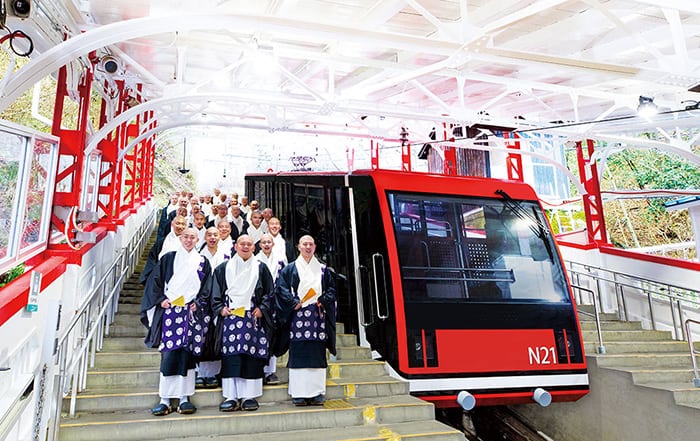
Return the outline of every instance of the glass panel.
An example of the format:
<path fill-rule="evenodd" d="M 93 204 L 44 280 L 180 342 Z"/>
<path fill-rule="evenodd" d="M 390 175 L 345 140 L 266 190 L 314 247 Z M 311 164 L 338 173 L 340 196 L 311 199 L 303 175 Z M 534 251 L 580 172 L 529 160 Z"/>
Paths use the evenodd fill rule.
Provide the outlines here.
<path fill-rule="evenodd" d="M 10 133 L 0 132 L 0 260 L 1 260 L 12 254 L 11 234 L 14 229 L 14 223 L 16 208 L 18 201 L 18 188 L 21 184 L 21 168 L 24 160 L 25 152 L 25 138 Z"/>
<path fill-rule="evenodd" d="M 85 162 L 85 171 L 83 177 L 83 192 L 81 200 L 81 210 L 86 211 L 96 211 L 97 205 L 97 197 L 99 181 L 99 176 L 101 160 L 101 155 L 93 152 Z"/>
<path fill-rule="evenodd" d="M 319 250 L 328 250 L 329 237 L 328 235 L 326 217 L 326 207 L 324 201 L 324 189 L 320 187 L 307 186 L 307 217 L 309 228 L 309 234 L 314 235 L 315 242 Z M 328 256 L 320 256 L 323 260 L 328 261 Z"/>
<path fill-rule="evenodd" d="M 296 240 L 303 235 L 311 233 L 309 223 L 307 205 L 306 198 L 307 200 L 306 187 L 302 185 L 295 184 L 293 198 L 294 196 L 294 210 L 295 212 L 294 217 L 297 221 L 296 230 Z"/>
<path fill-rule="evenodd" d="M 49 222 L 42 219 L 44 217 L 51 200 L 47 195 L 47 191 L 51 185 L 53 174 L 53 143 L 36 139 L 31 154 L 31 160 L 28 180 L 27 197 L 23 215 L 20 248 L 24 249 L 33 245 L 46 242 Z"/>
<path fill-rule="evenodd" d="M 389 202 L 395 229 L 405 300 L 410 301 L 425 301 L 436 299 L 474 301 L 532 301 L 569 302 L 569 297 L 562 266 L 556 251 L 552 237 L 539 205 L 535 202 L 437 195 L 389 193 Z"/>

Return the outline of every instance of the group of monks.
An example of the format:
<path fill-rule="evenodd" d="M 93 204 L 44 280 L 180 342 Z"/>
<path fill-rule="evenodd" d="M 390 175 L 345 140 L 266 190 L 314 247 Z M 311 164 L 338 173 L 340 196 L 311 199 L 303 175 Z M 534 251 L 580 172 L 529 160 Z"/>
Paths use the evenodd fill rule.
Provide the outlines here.
<path fill-rule="evenodd" d="M 300 236 L 296 248 L 282 236 L 280 222 L 268 207 L 260 211 L 257 202 L 233 194 L 230 198 L 215 189 L 214 194 L 198 197 L 186 192 L 175 193 L 162 211 L 157 240 L 150 253 L 140 279 L 145 288 L 141 306 L 141 320 L 148 330 L 145 344 L 161 351 L 159 390 L 160 402 L 150 410 L 154 416 L 167 415 L 175 409 L 181 414 L 192 414 L 197 410 L 190 400 L 196 388 L 222 388 L 223 399 L 218 409 L 224 413 L 239 410 L 252 411 L 259 409 L 258 399 L 263 393 L 263 384 L 278 384 L 276 358 L 288 352 L 288 392 L 295 406 L 324 405 L 326 389 L 326 350 L 335 355 L 335 331 L 336 299 L 333 272 L 315 257 L 315 240 L 309 235 Z M 176 408 L 172 399 L 179 400 Z"/>

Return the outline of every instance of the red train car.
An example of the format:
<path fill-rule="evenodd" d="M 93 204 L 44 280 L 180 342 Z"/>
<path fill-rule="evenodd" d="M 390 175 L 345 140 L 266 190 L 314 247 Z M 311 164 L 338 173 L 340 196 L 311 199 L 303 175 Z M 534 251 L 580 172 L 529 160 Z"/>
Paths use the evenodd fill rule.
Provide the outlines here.
<path fill-rule="evenodd" d="M 371 347 L 375 357 L 386 361 L 393 374 L 410 382 L 411 393 L 443 407 L 472 406 L 576 400 L 590 391 L 580 327 L 568 279 L 547 220 L 534 190 L 526 184 L 492 179 L 376 170 L 345 173 L 286 173 L 246 176 L 246 192 L 281 219 L 287 239 L 295 241 L 303 234 L 311 234 L 317 241 L 317 253 L 337 274 L 339 318 L 347 332 L 357 333 L 360 344 Z"/>

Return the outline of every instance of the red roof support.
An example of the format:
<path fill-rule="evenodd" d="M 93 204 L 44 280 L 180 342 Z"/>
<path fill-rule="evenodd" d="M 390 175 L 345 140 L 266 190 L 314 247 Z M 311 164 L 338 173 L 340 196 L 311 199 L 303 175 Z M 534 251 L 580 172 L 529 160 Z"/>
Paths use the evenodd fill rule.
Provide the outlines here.
<path fill-rule="evenodd" d="M 524 178 L 522 156 L 516 153 L 508 153 L 506 163 L 508 179 L 517 181 L 524 182 Z M 506 147 L 513 150 L 520 150 L 521 148 L 518 134 L 513 132 L 503 131 L 503 138 L 505 139 Z"/>
<path fill-rule="evenodd" d="M 587 236 L 589 243 L 594 243 L 600 245 L 609 245 L 605 224 L 602 199 L 597 169 L 595 162 L 590 159 L 594 151 L 594 141 L 589 139 L 586 142 L 586 147 L 584 150 L 582 141 L 577 141 L 576 145 L 579 173 L 582 183 L 587 192 L 582 198 L 587 227 Z"/>

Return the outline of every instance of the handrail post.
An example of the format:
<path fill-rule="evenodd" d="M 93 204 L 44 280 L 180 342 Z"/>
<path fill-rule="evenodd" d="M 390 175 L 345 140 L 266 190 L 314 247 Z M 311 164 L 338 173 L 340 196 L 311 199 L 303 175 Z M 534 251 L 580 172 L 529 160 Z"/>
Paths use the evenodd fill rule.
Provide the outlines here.
<path fill-rule="evenodd" d="M 673 336 L 677 341 L 678 339 L 678 323 L 675 310 L 673 297 L 669 297 L 669 304 L 673 327 Z"/>
<path fill-rule="evenodd" d="M 606 354 L 606 349 L 603 343 L 602 328 L 601 329 L 600 316 L 598 302 L 596 298 L 595 293 L 591 291 L 592 296 L 593 300 L 594 313 L 597 331 L 599 343 L 598 350 L 598 354 Z"/>
<path fill-rule="evenodd" d="M 649 316 L 651 321 L 652 329 L 657 331 L 657 327 L 653 309 L 653 302 L 652 291 L 650 290 L 643 290 L 647 292 L 647 297 L 649 309 Z"/>
<path fill-rule="evenodd" d="M 694 374 L 693 383 L 695 387 L 700 387 L 700 376 L 697 363 L 696 356 L 700 355 L 700 351 L 696 351 L 694 345 L 692 333 L 690 329 L 690 324 L 695 324 L 700 325 L 700 321 L 690 319 L 685 320 L 685 327 L 687 335 L 690 353 L 691 360 Z"/>
<path fill-rule="evenodd" d="M 606 349 L 603 341 L 602 328 L 600 320 L 600 313 L 597 299 L 594 291 L 580 286 L 574 285 L 570 285 L 573 290 L 587 291 L 591 295 L 593 302 L 594 314 L 594 318 L 596 325 L 596 329 L 598 338 L 598 342 L 597 353 L 602 354 L 606 354 Z"/>

